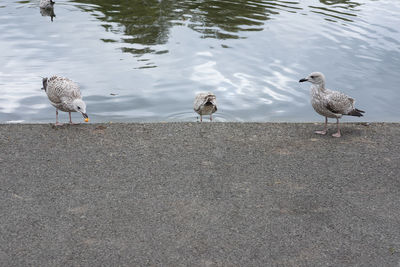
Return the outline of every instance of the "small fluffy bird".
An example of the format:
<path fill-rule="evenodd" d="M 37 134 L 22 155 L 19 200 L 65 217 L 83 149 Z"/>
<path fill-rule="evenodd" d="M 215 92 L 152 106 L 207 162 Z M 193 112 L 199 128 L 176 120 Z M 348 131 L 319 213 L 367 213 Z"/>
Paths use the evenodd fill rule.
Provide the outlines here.
<path fill-rule="evenodd" d="M 86 105 L 82 98 L 81 93 L 79 87 L 76 83 L 69 79 L 64 77 L 57 76 L 53 76 L 49 78 L 43 78 L 43 87 L 42 89 L 46 92 L 51 104 L 56 108 L 56 125 L 63 125 L 58 122 L 58 110 L 69 112 L 69 121 L 72 125 L 71 112 L 78 112 L 82 114 L 86 122 L 88 121 L 88 116 L 86 113 Z"/>
<path fill-rule="evenodd" d="M 322 73 L 318 72 L 313 72 L 307 77 L 299 80 L 299 82 L 304 82 L 308 81 L 312 84 L 311 89 L 311 103 L 315 111 L 320 115 L 325 116 L 325 120 L 324 129 L 321 131 L 315 131 L 316 134 L 326 135 L 327 129 L 328 118 L 336 118 L 337 122 L 337 132 L 331 136 L 336 137 L 340 137 L 341 135 L 339 124 L 339 119 L 344 115 L 355 116 L 359 117 L 363 116 L 364 111 L 358 109 L 354 107 L 355 101 L 354 99 L 342 93 L 337 91 L 333 91 L 325 88 L 325 77 Z"/>
<path fill-rule="evenodd" d="M 39 7 L 43 9 L 49 9 L 53 8 L 53 7 L 55 3 L 54 1 L 50 0 L 40 0 Z"/>
<path fill-rule="evenodd" d="M 194 102 L 194 111 L 200 115 L 200 120 L 202 123 L 202 116 L 205 115 L 210 115 L 210 121 L 212 121 L 212 114 L 217 111 L 217 108 L 216 97 L 213 93 L 209 92 L 207 93 L 200 93 L 196 95 Z"/>

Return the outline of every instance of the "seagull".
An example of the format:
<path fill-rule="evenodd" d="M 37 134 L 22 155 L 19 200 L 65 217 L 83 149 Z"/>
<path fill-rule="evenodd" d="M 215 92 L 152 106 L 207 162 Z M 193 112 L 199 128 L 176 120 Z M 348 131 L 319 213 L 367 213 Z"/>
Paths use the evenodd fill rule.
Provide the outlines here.
<path fill-rule="evenodd" d="M 58 110 L 69 112 L 69 123 L 72 124 L 71 116 L 71 112 L 79 112 L 84 116 L 86 123 L 88 120 L 88 116 L 86 113 L 86 105 L 82 98 L 80 90 L 77 84 L 69 79 L 63 77 L 57 76 L 53 76 L 49 78 L 46 77 L 42 79 L 43 85 L 42 89 L 46 92 L 51 104 L 56 108 L 56 126 L 63 125 L 58 122 Z"/>
<path fill-rule="evenodd" d="M 337 91 L 333 91 L 325 88 L 325 77 L 322 73 L 318 72 L 313 72 L 307 77 L 299 80 L 299 82 L 308 82 L 312 83 L 311 90 L 311 103 L 315 111 L 320 115 L 325 116 L 325 120 L 324 129 L 321 131 L 315 131 L 316 134 L 326 135 L 327 129 L 328 118 L 336 118 L 337 122 L 337 132 L 332 135 L 334 137 L 341 137 L 341 134 L 339 126 L 339 119 L 344 115 L 362 117 L 365 112 L 354 107 L 355 101 L 354 99 L 342 93 Z"/>
<path fill-rule="evenodd" d="M 209 92 L 207 93 L 200 93 L 196 95 L 194 102 L 194 111 L 200 115 L 200 122 L 202 122 L 202 115 L 210 115 L 210 121 L 212 121 L 212 113 L 216 112 L 217 110 L 216 96 L 213 93 Z"/>
<path fill-rule="evenodd" d="M 39 7 L 43 9 L 50 9 L 54 7 L 52 6 L 56 3 L 54 1 L 50 0 L 40 0 Z"/>

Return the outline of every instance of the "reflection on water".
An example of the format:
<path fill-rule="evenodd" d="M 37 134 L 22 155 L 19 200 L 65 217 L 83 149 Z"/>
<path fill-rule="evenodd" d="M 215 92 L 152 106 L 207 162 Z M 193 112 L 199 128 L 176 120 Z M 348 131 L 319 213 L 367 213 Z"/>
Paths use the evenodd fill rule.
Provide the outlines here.
<path fill-rule="evenodd" d="M 90 12 L 98 19 L 103 22 L 102 26 L 107 31 L 122 32 L 125 36 L 116 40 L 106 39 L 105 42 L 123 42 L 127 45 L 122 47 L 122 51 L 140 55 L 151 53 L 164 53 L 169 51 L 157 51 L 148 46 L 160 44 L 164 44 L 168 41 L 169 31 L 171 27 L 179 25 L 184 26 L 201 33 L 201 38 L 234 39 L 244 38 L 240 32 L 251 31 L 262 31 L 264 22 L 274 15 L 278 15 L 281 11 L 294 12 L 300 9 L 298 2 L 272 1 L 217 1 L 213 0 L 199 1 L 145 0 L 119 1 L 96 0 L 75 0 L 76 3 L 88 4 L 80 7 L 86 11 Z"/>
<path fill-rule="evenodd" d="M 325 5 L 323 6 L 310 6 L 311 12 L 323 15 L 327 21 L 333 21 L 331 22 L 341 21 L 354 22 L 351 18 L 357 16 L 355 12 L 359 10 L 355 8 L 362 4 L 349 0 L 328 0 L 330 1 L 323 0 L 319 1 Z"/>
<path fill-rule="evenodd" d="M 168 14 L 172 12 L 173 7 L 166 4 L 162 1 L 145 1 L 141 0 L 131 1 L 85 0 L 87 1 L 74 1 L 86 5 L 79 5 L 79 7 L 90 13 L 103 23 L 101 25 L 106 31 L 113 32 L 122 32 L 124 37 L 114 36 L 119 39 L 107 39 L 102 41 L 109 42 L 117 42 L 121 41 L 127 44 L 122 49 L 123 52 L 128 52 L 139 55 L 157 52 L 148 45 L 165 44 L 168 39 L 168 31 L 171 26 L 169 22 L 171 18 Z"/>
<path fill-rule="evenodd" d="M 86 0 L 56 1 L 57 19 L 53 10 L 41 10 L 37 0 L 25 1 L 9 0 L 0 4 L 0 63 L 3 67 L 0 71 L 0 121 L 54 121 L 55 112 L 40 89 L 42 76 L 57 74 L 69 77 L 80 84 L 92 121 L 196 121 L 196 115 L 192 109 L 193 96 L 200 91 L 212 91 L 217 95 L 219 109 L 215 116 L 215 121 L 320 121 L 310 106 L 308 87 L 297 84 L 298 79 L 313 71 L 321 71 L 326 74 L 328 88 L 341 90 L 356 98 L 360 108 L 367 110 L 366 120 L 397 120 L 400 114 L 398 85 L 400 81 L 396 70 L 400 69 L 400 35 L 398 30 L 400 5 L 398 1 L 336 0 L 280 1 L 276 0 L 178 0 Z"/>
<path fill-rule="evenodd" d="M 355 8 L 361 5 L 361 4 L 362 3 L 349 0 L 319 0 L 319 2 L 327 6 L 334 6 L 343 9 L 348 9 L 354 11 L 355 11 Z"/>
<path fill-rule="evenodd" d="M 43 16 L 49 16 L 52 22 L 53 22 L 53 18 L 57 17 L 56 16 L 54 12 L 54 7 L 52 8 L 40 8 L 40 14 Z"/>

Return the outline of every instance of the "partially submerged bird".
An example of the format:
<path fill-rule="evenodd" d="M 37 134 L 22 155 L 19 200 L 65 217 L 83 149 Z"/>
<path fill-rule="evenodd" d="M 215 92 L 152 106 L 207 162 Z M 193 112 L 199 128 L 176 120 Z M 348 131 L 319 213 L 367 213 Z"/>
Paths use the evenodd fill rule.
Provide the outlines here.
<path fill-rule="evenodd" d="M 318 72 L 313 72 L 307 77 L 298 81 L 301 82 L 308 82 L 312 83 L 311 90 L 311 103 L 315 111 L 321 115 L 325 116 L 325 120 L 324 129 L 321 131 L 315 131 L 316 134 L 320 134 L 325 135 L 327 132 L 327 126 L 328 118 L 336 118 L 337 122 L 337 132 L 331 136 L 336 137 L 340 137 L 341 135 L 339 124 L 339 119 L 344 115 L 355 116 L 359 117 L 363 116 L 364 111 L 358 109 L 354 107 L 355 101 L 354 99 L 342 93 L 337 91 L 333 91 L 325 88 L 325 77 L 322 73 Z"/>
<path fill-rule="evenodd" d="M 43 9 L 50 9 L 54 7 L 52 6 L 56 3 L 54 1 L 50 0 L 40 0 L 39 7 Z"/>
<path fill-rule="evenodd" d="M 46 93 L 51 103 L 56 109 L 56 125 L 63 125 L 58 122 L 58 110 L 69 112 L 69 121 L 72 125 L 71 112 L 78 112 L 82 114 L 86 121 L 88 121 L 88 116 L 86 113 L 86 105 L 82 98 L 80 90 L 78 85 L 74 82 L 67 78 L 62 77 L 58 76 L 53 76 L 49 78 L 43 78 L 43 89 Z"/>
<path fill-rule="evenodd" d="M 217 111 L 217 108 L 216 97 L 213 93 L 209 92 L 207 93 L 200 93 L 196 95 L 194 102 L 194 111 L 200 115 L 200 120 L 202 123 L 202 116 L 205 115 L 210 115 L 210 121 L 212 121 L 212 114 Z"/>

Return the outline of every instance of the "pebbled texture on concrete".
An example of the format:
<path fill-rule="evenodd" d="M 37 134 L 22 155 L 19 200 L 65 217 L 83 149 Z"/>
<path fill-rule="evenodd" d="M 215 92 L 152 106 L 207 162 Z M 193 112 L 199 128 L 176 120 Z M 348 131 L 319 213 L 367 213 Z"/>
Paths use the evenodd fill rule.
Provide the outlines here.
<path fill-rule="evenodd" d="M 246 123 L 156 123 L 152 124 L 93 124 L 66 126 L 55 128 L 50 125 L 0 125 L 0 266 L 268 266 L 400 266 L 400 124 L 343 124 L 343 138 L 313 135 L 313 130 L 320 129 L 322 124 Z"/>

